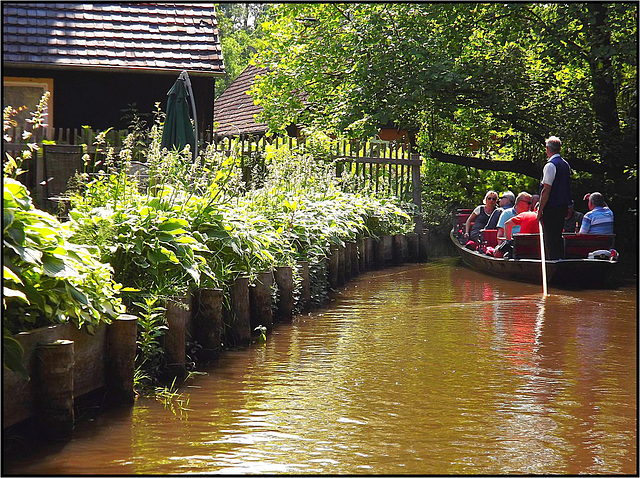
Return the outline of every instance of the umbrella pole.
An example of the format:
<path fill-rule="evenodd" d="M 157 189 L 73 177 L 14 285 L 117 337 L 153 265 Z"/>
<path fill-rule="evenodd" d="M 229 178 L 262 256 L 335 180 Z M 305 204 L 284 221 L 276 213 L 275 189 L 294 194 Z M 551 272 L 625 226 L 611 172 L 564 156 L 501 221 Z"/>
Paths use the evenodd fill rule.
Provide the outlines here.
<path fill-rule="evenodd" d="M 194 160 L 197 156 L 198 152 L 198 136 L 197 115 L 194 97 L 192 87 L 188 73 L 186 70 L 183 70 L 180 76 L 185 82 L 190 99 L 194 118 L 195 133 Z"/>

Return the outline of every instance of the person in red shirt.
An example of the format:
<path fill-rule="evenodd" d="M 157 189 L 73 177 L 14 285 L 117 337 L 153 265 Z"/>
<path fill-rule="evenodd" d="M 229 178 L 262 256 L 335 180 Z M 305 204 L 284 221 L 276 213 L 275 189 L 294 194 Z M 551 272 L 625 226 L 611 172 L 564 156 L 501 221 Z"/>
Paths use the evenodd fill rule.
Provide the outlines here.
<path fill-rule="evenodd" d="M 505 223 L 505 235 L 508 240 L 513 239 L 513 234 L 520 233 L 539 233 L 539 222 L 537 219 L 537 212 L 531 211 L 525 211 L 513 217 Z"/>
<path fill-rule="evenodd" d="M 519 232 L 528 233 L 538 231 L 537 211 L 529 211 L 532 198 L 531 195 L 525 192 L 521 192 L 518 196 L 514 207 L 516 215 L 507 220 L 504 224 L 504 235 L 501 239 L 506 239 L 494 250 L 494 257 L 510 257 L 513 250 L 513 235 Z"/>

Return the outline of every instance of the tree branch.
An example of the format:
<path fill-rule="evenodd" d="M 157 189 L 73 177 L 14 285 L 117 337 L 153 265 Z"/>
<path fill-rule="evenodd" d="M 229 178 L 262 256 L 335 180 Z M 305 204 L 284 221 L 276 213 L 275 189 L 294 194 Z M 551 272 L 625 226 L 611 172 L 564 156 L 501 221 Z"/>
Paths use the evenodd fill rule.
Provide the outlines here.
<path fill-rule="evenodd" d="M 529 161 L 516 159 L 509 161 L 497 161 L 484 159 L 475 157 L 454 155 L 432 150 L 431 155 L 434 159 L 442 162 L 472 167 L 483 170 L 504 171 L 519 173 L 537 179 L 541 178 L 542 166 Z M 564 158 L 569 162 L 572 170 L 590 173 L 597 175 L 603 175 L 607 170 L 604 164 L 587 161 L 574 157 L 568 156 Z"/>
<path fill-rule="evenodd" d="M 431 155 L 435 159 L 442 162 L 466 166 L 484 170 L 500 171 L 504 171 L 520 173 L 533 178 L 539 179 L 541 176 L 542 167 L 531 162 L 521 160 L 503 161 L 496 161 L 483 159 L 475 157 L 454 155 L 432 150 Z"/>

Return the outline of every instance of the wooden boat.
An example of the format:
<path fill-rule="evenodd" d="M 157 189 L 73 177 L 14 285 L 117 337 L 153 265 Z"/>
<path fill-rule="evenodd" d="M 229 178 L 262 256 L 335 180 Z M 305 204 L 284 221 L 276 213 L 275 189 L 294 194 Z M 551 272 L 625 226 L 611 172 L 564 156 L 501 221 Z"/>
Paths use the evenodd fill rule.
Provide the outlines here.
<path fill-rule="evenodd" d="M 576 235 L 565 235 L 565 260 L 545 260 L 548 284 L 562 288 L 601 288 L 611 286 L 617 261 L 613 258 L 607 260 L 599 258 L 588 258 L 590 252 L 600 250 L 610 250 L 613 245 L 613 235 Z M 464 263 L 468 266 L 481 272 L 500 278 L 542 284 L 542 264 L 540 258 L 539 234 L 514 234 L 514 258 L 499 258 L 467 248 L 461 237 L 461 218 L 451 231 L 450 237 Z"/>

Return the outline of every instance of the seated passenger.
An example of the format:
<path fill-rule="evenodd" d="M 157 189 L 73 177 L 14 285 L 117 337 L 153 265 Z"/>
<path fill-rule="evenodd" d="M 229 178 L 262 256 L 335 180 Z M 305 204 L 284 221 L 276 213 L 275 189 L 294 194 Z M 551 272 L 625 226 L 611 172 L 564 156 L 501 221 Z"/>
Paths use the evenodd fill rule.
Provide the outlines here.
<path fill-rule="evenodd" d="M 529 210 L 530 205 L 531 201 L 531 195 L 526 192 L 521 192 L 516 199 L 514 207 L 505 210 L 501 215 L 497 225 L 498 233 L 498 239 L 506 240 L 505 231 L 505 226 L 506 222 L 520 213 Z"/>
<path fill-rule="evenodd" d="M 533 194 L 531 200 L 531 205 L 530 209 L 531 211 L 535 210 L 535 209 L 539 202 L 540 196 L 537 194 Z"/>
<path fill-rule="evenodd" d="M 509 191 L 505 191 L 500 198 L 499 203 L 499 207 L 496 208 L 491 215 L 484 229 L 496 229 L 499 219 L 501 215 L 504 210 L 512 208 L 515 202 L 515 196 L 513 192 Z"/>
<path fill-rule="evenodd" d="M 589 197 L 589 209 L 591 210 L 584 215 L 580 229 L 580 234 L 614 234 L 614 218 L 613 213 L 606 205 L 606 203 L 602 194 L 598 192 L 592 192 Z"/>
<path fill-rule="evenodd" d="M 505 235 L 508 240 L 512 240 L 514 234 L 521 233 L 526 234 L 539 233 L 539 222 L 537 219 L 537 212 L 526 210 L 520 213 L 505 223 Z"/>
<path fill-rule="evenodd" d="M 571 200 L 568 206 L 567 214 L 565 217 L 565 222 L 563 232 L 572 234 L 578 232 L 580 229 L 584 215 L 580 212 L 574 210 L 574 202 Z"/>
<path fill-rule="evenodd" d="M 486 194 L 482 205 L 477 206 L 473 211 L 467 220 L 465 226 L 465 237 L 470 241 L 478 241 L 478 238 L 480 230 L 485 228 L 490 216 L 495 208 L 498 198 L 496 191 L 488 191 Z M 473 228 L 471 225 L 473 222 Z"/>

